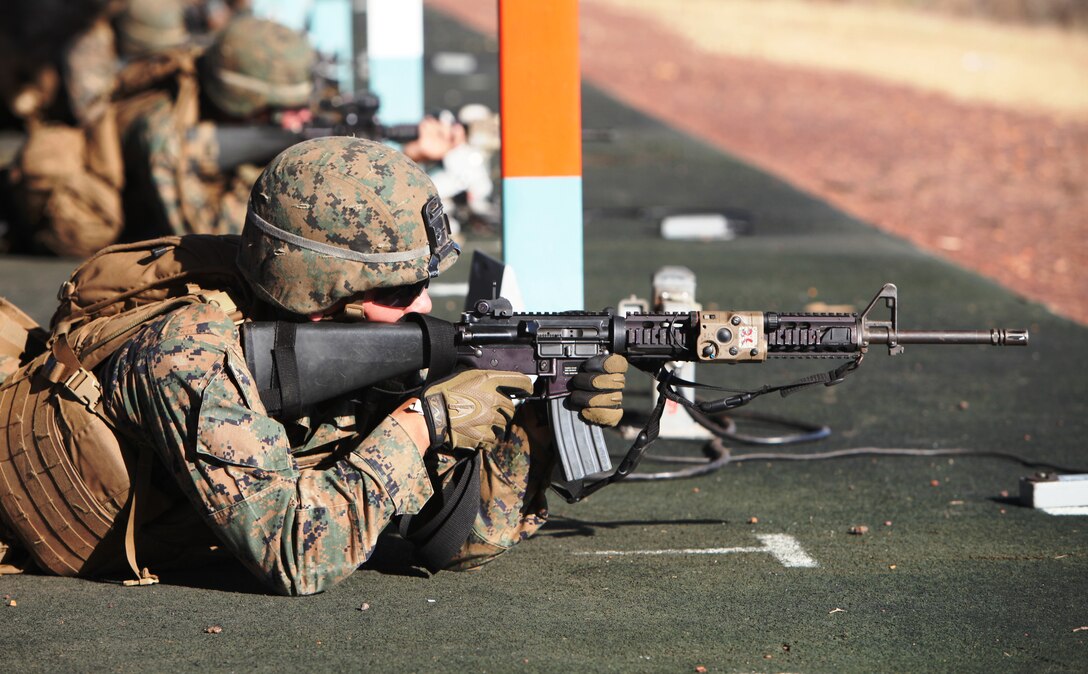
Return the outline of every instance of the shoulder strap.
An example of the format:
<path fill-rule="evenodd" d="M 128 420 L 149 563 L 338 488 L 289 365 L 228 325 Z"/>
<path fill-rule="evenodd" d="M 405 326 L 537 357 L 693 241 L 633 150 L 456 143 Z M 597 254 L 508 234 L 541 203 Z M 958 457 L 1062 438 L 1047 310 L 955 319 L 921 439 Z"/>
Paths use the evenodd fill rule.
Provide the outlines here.
<path fill-rule="evenodd" d="M 101 387 L 94 375 L 84 366 L 68 344 L 66 335 L 62 334 L 54 338 L 51 348 L 53 366 L 46 373 L 46 377 L 64 387 L 112 429 L 114 423 L 100 410 Z M 125 523 L 124 543 L 126 559 L 136 578 L 122 582 L 127 586 L 156 584 L 159 578 L 145 569 L 141 570 L 137 562 L 135 539 L 140 511 L 136 504 L 149 491 L 152 462 L 150 450 L 140 447 L 135 474 L 124 511 Z"/>
<path fill-rule="evenodd" d="M 446 567 L 468 539 L 473 525 L 478 514 L 481 495 L 480 480 L 480 452 L 475 452 L 469 457 L 462 460 L 452 469 L 453 475 L 447 483 L 439 497 L 433 497 L 418 515 L 402 517 L 399 530 L 402 536 L 416 545 L 418 557 L 432 573 Z"/>

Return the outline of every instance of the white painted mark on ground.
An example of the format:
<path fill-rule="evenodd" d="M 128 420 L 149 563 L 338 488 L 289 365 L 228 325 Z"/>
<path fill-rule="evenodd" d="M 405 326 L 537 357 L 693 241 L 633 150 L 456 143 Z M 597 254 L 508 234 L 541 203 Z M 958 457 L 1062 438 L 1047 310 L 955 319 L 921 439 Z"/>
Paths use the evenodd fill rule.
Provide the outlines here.
<path fill-rule="evenodd" d="M 640 550 L 614 550 L 573 553 L 582 556 L 592 555 L 597 556 L 622 556 L 691 555 L 717 555 L 747 553 L 759 553 L 772 554 L 784 567 L 797 568 L 816 568 L 819 564 L 806 553 L 794 537 L 784 534 L 756 535 L 761 542 L 761 546 L 717 548 Z"/>

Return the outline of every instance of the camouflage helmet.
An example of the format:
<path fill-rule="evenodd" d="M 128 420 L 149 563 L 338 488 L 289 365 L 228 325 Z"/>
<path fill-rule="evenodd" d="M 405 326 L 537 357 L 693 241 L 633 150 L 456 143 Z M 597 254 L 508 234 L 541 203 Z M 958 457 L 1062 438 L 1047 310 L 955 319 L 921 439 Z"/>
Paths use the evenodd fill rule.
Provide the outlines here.
<path fill-rule="evenodd" d="M 143 56 L 164 51 L 184 45 L 190 40 L 185 23 L 185 5 L 182 0 L 129 0 L 117 21 L 118 48 L 123 56 L 130 57 Z"/>
<path fill-rule="evenodd" d="M 404 286 L 421 282 L 437 275 L 454 264 L 461 250 L 450 238 L 449 224 L 436 189 L 427 174 L 400 151 L 370 140 L 345 137 L 327 137 L 302 142 L 282 152 L 265 168 L 252 189 L 238 257 L 238 267 L 258 296 L 277 307 L 302 316 L 326 310 L 342 300 L 370 289 Z"/>
<path fill-rule="evenodd" d="M 317 56 L 304 35 L 272 21 L 246 16 L 233 18 L 205 54 L 201 83 L 210 101 L 221 110 L 236 117 L 247 117 L 269 107 L 276 108 L 300 107 L 307 104 L 312 90 L 312 70 Z"/>

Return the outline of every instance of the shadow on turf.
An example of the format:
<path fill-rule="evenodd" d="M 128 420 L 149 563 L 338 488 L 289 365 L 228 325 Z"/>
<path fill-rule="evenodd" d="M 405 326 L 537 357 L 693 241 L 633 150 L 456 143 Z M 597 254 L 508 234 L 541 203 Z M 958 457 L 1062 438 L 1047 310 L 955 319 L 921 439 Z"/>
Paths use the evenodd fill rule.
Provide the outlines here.
<path fill-rule="evenodd" d="M 260 594 L 269 595 L 274 594 L 238 561 L 227 558 L 222 559 L 195 567 L 163 570 L 158 573 L 161 583 L 167 585 L 244 594 Z"/>
<path fill-rule="evenodd" d="M 162 583 L 166 585 L 232 593 L 269 595 L 273 594 L 238 561 L 224 556 L 183 567 L 156 569 Z M 432 575 L 416 561 L 414 545 L 387 529 L 381 536 L 370 559 L 359 568 L 387 575 L 421 578 L 427 578 Z M 599 529 L 610 530 L 635 526 L 680 525 L 723 525 L 729 522 L 721 519 L 668 519 L 601 521 L 587 521 L 554 514 L 537 535 L 560 538 L 595 535 Z M 104 582 L 120 582 L 123 578 L 119 576 Z"/>
<path fill-rule="evenodd" d="M 226 559 L 194 569 L 168 571 L 160 574 L 163 583 L 194 588 L 253 594 L 271 594 L 257 578 L 236 561 Z M 421 578 L 427 578 L 432 575 L 416 561 L 414 546 L 389 529 L 381 535 L 370 558 L 358 569 L 373 571 L 379 574 Z"/>
<path fill-rule="evenodd" d="M 564 516 L 553 516 L 540 530 L 539 536 L 547 536 L 559 538 L 596 535 L 597 529 L 617 529 L 622 527 L 639 526 L 651 526 L 667 524 L 676 525 L 726 525 L 729 521 L 718 519 L 676 519 L 668 520 L 662 519 L 646 520 L 586 521 Z"/>
<path fill-rule="evenodd" d="M 197 589 L 247 594 L 274 595 L 250 572 L 240 563 L 232 559 L 223 557 L 215 560 L 185 568 L 163 569 L 158 573 L 162 584 Z M 382 534 L 369 560 L 358 569 L 373 571 L 385 575 L 426 578 L 431 575 L 415 561 L 414 546 L 397 535 L 387 531 Z"/>

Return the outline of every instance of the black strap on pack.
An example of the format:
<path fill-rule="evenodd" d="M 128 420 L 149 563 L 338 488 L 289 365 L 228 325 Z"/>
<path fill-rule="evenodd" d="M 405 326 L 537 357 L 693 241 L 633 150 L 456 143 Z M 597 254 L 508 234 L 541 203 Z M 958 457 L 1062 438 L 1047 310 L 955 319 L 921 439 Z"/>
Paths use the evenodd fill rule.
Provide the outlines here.
<path fill-rule="evenodd" d="M 427 569 L 433 573 L 446 567 L 467 540 L 478 513 L 481 495 L 480 480 L 480 454 L 478 451 L 458 462 L 452 470 L 453 474 L 439 495 L 433 496 L 417 515 L 401 517 L 399 532 L 406 539 L 416 545 L 417 556 Z"/>
<path fill-rule="evenodd" d="M 281 321 L 275 324 L 275 333 L 272 354 L 275 367 L 274 374 L 277 381 L 273 382 L 272 390 L 279 398 L 278 413 L 287 418 L 297 418 L 301 413 L 301 395 L 299 374 L 297 360 L 294 348 L 296 340 L 297 323 Z"/>

